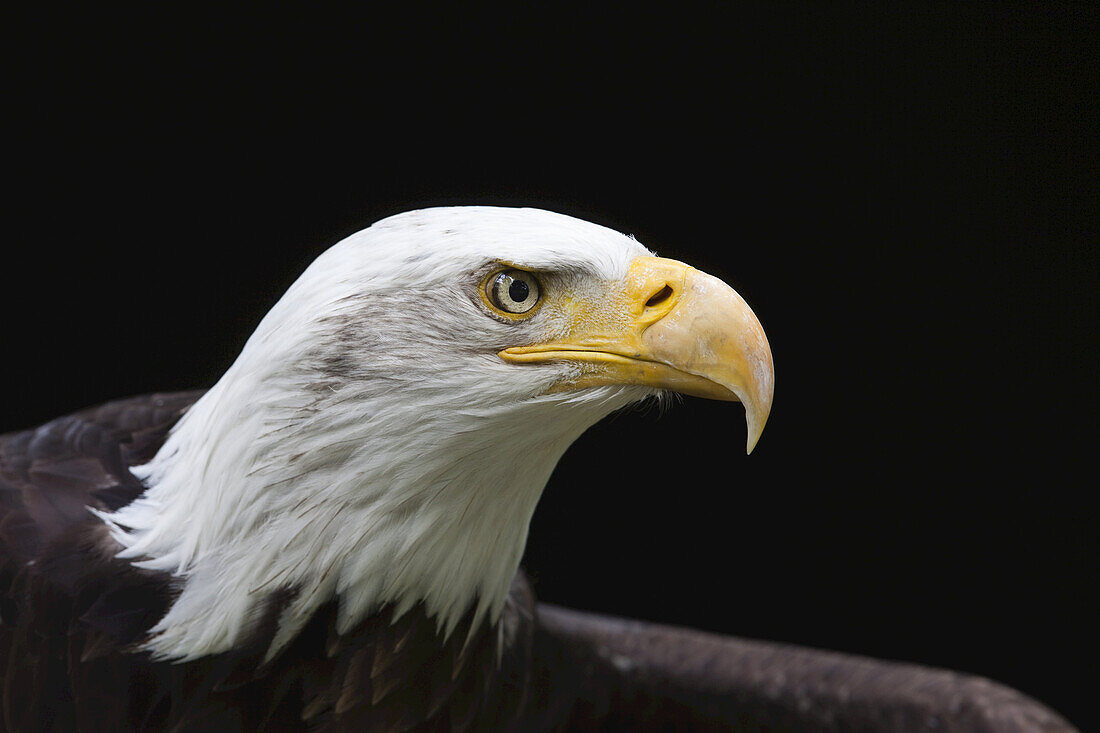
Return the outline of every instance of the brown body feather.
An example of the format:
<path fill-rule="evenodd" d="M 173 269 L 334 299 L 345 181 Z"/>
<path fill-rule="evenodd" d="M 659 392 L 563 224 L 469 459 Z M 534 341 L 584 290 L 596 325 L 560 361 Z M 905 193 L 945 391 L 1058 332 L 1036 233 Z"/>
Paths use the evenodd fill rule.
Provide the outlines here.
<path fill-rule="evenodd" d="M 593 616 L 537 604 L 521 572 L 499 623 L 470 631 L 467 621 L 445 640 L 419 607 L 394 620 L 385 608 L 344 636 L 335 632 L 336 603 L 325 605 L 287 648 L 267 664 L 261 663 L 281 605 L 294 590 L 277 593 L 250 643 L 235 651 L 180 664 L 154 661 L 134 648 L 178 592 L 170 575 L 138 569 L 113 557 L 118 548 L 88 507 L 113 510 L 135 499 L 144 489 L 127 468 L 149 460 L 199 392 L 147 396 L 114 402 L 0 438 L 0 674 L 4 731 L 240 730 L 701 730 L 916 730 L 1061 731 L 1073 729 L 1055 713 L 1015 691 L 986 680 L 953 673 Z"/>

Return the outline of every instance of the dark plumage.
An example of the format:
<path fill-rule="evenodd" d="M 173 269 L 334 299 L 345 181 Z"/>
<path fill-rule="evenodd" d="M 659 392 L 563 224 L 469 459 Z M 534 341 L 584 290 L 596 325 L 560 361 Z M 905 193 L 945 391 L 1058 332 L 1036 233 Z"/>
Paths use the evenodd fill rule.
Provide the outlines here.
<path fill-rule="evenodd" d="M 177 419 L 200 394 L 191 392 L 124 399 L 55 420 L 39 428 L 0 436 L 0 674 L 3 680 L 3 728 L 10 731 L 197 730 L 547 730 L 552 729 L 697 730 L 1072 731 L 1060 716 L 1017 692 L 987 680 L 942 671 L 595 616 L 538 604 L 520 573 L 498 624 L 470 631 L 465 624 L 444 641 L 419 607 L 393 623 L 388 610 L 374 615 L 343 636 L 334 632 L 334 603 L 322 608 L 288 648 L 267 665 L 261 663 L 281 596 L 272 601 L 267 618 L 240 649 L 186 663 L 157 662 L 132 647 L 167 608 L 177 591 L 171 575 L 138 569 L 112 556 L 117 549 L 102 523 L 84 508 L 114 509 L 136 498 L 143 489 L 127 468 L 150 460 Z"/>

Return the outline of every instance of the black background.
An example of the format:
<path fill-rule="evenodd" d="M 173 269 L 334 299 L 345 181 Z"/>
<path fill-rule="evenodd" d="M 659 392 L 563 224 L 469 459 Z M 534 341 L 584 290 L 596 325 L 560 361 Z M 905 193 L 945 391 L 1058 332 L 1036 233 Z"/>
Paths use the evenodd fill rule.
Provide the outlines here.
<path fill-rule="evenodd" d="M 2 430 L 28 426 L 95 402 L 136 393 L 211 385 L 228 366 L 258 320 L 307 264 L 328 245 L 390 213 L 431 205 L 470 203 L 543 206 L 630 232 L 660 254 L 686 260 L 730 282 L 753 306 L 769 334 L 778 375 L 774 410 L 756 453 L 746 458 L 741 407 L 689 399 L 668 412 L 637 410 L 614 416 L 587 433 L 563 459 L 533 520 L 526 561 L 541 598 L 565 605 L 755 637 L 953 668 L 994 677 L 1054 705 L 1082 727 L 1092 723 L 1097 633 L 1095 512 L 1096 202 L 1096 96 L 1084 83 L 1097 24 L 1081 5 L 989 6 L 914 3 L 850 7 L 762 3 L 678 11 L 637 8 L 527 11 L 419 8 L 400 18 L 372 10 L 355 17 L 285 9 L 229 16 L 223 10 L 14 12 L 5 172 L 9 188 L 2 276 Z"/>

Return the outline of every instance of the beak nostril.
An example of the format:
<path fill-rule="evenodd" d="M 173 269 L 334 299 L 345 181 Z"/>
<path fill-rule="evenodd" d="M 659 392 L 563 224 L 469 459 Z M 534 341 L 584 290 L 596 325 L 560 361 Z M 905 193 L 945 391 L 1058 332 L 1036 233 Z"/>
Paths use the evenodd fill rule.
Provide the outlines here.
<path fill-rule="evenodd" d="M 646 307 L 652 307 L 657 305 L 668 299 L 673 294 L 673 290 L 669 285 L 665 284 L 661 289 L 649 298 L 646 302 Z"/>

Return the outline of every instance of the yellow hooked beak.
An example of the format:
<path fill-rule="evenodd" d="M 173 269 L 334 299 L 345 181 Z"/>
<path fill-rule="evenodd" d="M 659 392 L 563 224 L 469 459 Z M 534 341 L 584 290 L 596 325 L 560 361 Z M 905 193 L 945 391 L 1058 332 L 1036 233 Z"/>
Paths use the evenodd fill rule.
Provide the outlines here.
<path fill-rule="evenodd" d="M 622 285 L 600 302 L 570 301 L 568 332 L 550 342 L 504 349 L 498 356 L 514 364 L 564 360 L 584 365 L 577 377 L 557 390 L 616 384 L 637 384 L 720 400 L 740 400 L 745 408 L 748 431 L 747 451 L 751 453 L 759 438 L 771 409 L 774 380 L 773 364 L 769 344 L 759 321 L 744 300 L 724 282 L 675 260 L 652 257 L 635 258 Z"/>

